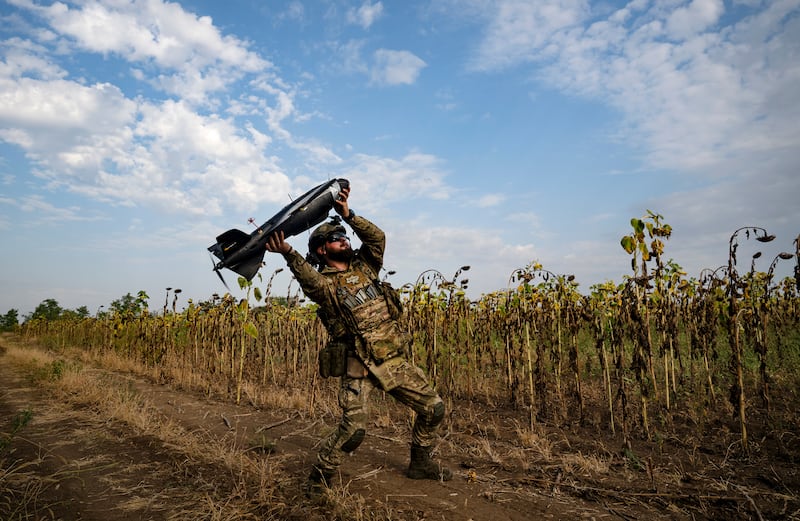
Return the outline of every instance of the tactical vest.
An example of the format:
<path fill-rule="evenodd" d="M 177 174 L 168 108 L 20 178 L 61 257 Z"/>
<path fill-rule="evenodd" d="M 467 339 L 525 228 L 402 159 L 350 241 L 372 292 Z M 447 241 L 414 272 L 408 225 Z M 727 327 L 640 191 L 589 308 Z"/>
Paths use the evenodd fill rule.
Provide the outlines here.
<path fill-rule="evenodd" d="M 362 264 L 356 268 L 331 275 L 336 278 L 336 296 L 343 318 L 355 335 L 357 353 L 365 362 L 371 361 L 378 365 L 389 359 L 404 353 L 408 342 L 408 335 L 401 330 L 393 316 L 389 305 L 378 280 L 365 265 Z"/>

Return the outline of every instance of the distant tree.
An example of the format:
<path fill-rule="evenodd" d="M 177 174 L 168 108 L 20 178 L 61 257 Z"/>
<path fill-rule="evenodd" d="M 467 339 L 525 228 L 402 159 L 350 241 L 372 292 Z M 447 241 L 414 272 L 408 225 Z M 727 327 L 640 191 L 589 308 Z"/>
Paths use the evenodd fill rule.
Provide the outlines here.
<path fill-rule="evenodd" d="M 60 318 L 65 319 L 81 319 L 85 318 L 89 316 L 89 312 L 87 306 L 82 306 L 74 310 L 64 310 L 62 313 Z"/>
<path fill-rule="evenodd" d="M 47 299 L 42 301 L 31 314 L 26 316 L 26 320 L 30 320 L 39 318 L 46 320 L 56 320 L 61 317 L 64 310 L 55 299 Z"/>
<path fill-rule="evenodd" d="M 4 315 L 0 316 L 0 331 L 10 331 L 14 329 L 19 323 L 18 318 L 18 309 L 11 309 Z"/>
<path fill-rule="evenodd" d="M 147 301 L 149 298 L 145 291 L 139 291 L 135 298 L 130 292 L 110 304 L 110 311 L 123 315 L 138 315 L 143 311 L 147 312 Z"/>
<path fill-rule="evenodd" d="M 135 313 L 139 309 L 137 305 L 135 297 L 131 293 L 127 293 L 127 294 L 116 300 L 112 301 L 110 305 L 110 309 L 115 313 L 120 314 Z"/>
<path fill-rule="evenodd" d="M 50 321 L 64 319 L 80 319 L 88 317 L 91 314 L 86 306 L 82 306 L 74 310 L 70 310 L 62 308 L 55 299 L 46 299 L 40 303 L 32 313 L 25 316 L 25 321 L 36 319 L 41 319 Z M 5 320 L 16 320 L 16 316 L 17 310 L 12 310 L 15 314 L 13 319 L 6 314 Z"/>

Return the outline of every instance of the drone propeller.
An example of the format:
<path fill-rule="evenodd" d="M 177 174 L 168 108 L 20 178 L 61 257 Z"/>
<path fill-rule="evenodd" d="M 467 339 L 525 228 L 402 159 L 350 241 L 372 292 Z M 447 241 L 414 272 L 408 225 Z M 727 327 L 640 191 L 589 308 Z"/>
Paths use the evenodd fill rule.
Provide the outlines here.
<path fill-rule="evenodd" d="M 213 256 L 210 255 L 210 259 L 212 260 L 213 271 L 215 272 L 222 282 L 225 287 L 230 293 L 230 289 L 228 286 L 221 273 L 221 268 L 217 266 L 216 262 L 214 260 Z"/>

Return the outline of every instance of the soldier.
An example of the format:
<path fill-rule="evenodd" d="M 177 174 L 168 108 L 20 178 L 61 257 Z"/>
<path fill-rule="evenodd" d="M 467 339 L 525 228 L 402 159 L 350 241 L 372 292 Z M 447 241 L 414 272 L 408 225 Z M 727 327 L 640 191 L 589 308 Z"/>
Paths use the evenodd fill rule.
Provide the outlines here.
<path fill-rule="evenodd" d="M 306 296 L 318 304 L 318 314 L 329 333 L 330 341 L 320 360 L 322 372 L 341 377 L 338 399 L 343 411 L 340 425 L 323 443 L 309 478 L 312 491 L 317 492 L 329 485 L 345 454 L 353 452 L 364 440 L 369 394 L 376 386 L 416 412 L 412 434 L 410 461 L 406 475 L 412 479 L 450 480 L 452 473 L 431 459 L 431 450 L 436 438 L 436 431 L 445 414 L 444 403 L 422 371 L 405 358 L 410 339 L 397 322 L 398 310 L 386 296 L 379 280 L 385 246 L 385 235 L 377 226 L 350 210 L 347 200 L 351 189 L 345 188 L 333 207 L 363 243 L 355 252 L 338 217 L 317 227 L 308 239 L 309 255 L 305 258 L 287 243 L 282 232 L 273 234 L 266 245 L 268 251 L 282 254 Z"/>

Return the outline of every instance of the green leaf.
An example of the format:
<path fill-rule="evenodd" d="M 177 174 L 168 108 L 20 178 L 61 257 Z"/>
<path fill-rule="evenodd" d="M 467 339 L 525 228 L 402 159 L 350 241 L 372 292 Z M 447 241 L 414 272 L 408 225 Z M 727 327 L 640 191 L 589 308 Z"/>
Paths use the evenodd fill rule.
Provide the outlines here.
<path fill-rule="evenodd" d="M 255 339 L 258 337 L 258 332 L 256 326 L 251 322 L 246 322 L 244 326 L 244 332 L 251 337 Z"/>
<path fill-rule="evenodd" d="M 253 293 L 254 297 L 258 303 L 259 302 L 262 300 L 262 293 L 259 287 L 255 287 Z"/>
<path fill-rule="evenodd" d="M 629 254 L 633 253 L 635 246 L 635 242 L 632 236 L 625 236 L 620 241 L 621 245 L 625 251 Z"/>
<path fill-rule="evenodd" d="M 643 220 L 636 218 L 632 218 L 631 221 L 631 226 L 632 226 L 634 230 L 636 235 L 642 234 L 644 230 L 645 225 Z"/>

